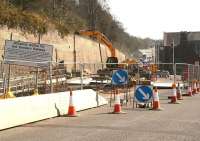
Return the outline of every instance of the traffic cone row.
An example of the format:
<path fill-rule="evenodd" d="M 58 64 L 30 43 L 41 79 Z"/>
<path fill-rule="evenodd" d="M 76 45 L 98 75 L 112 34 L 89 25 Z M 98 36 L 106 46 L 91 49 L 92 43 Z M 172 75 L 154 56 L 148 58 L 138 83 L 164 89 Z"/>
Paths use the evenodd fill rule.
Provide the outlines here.
<path fill-rule="evenodd" d="M 180 85 L 178 82 L 178 86 L 176 90 L 176 85 L 177 84 L 173 83 L 172 88 L 172 95 L 170 99 L 172 100 L 168 103 L 177 104 L 179 104 L 180 103 L 176 101 L 178 100 L 183 100 L 182 96 L 181 87 L 180 89 Z M 122 108 L 121 107 L 119 91 L 118 90 L 114 91 L 116 92 L 115 98 L 114 109 L 112 113 L 115 114 L 120 114 L 125 112 L 122 112 Z M 70 90 L 70 96 L 69 103 L 68 112 L 67 116 L 74 117 L 76 117 L 77 116 L 76 109 L 73 102 L 73 96 L 71 88 Z M 159 95 L 158 92 L 157 88 L 154 89 L 153 97 L 153 101 L 152 110 L 162 110 L 161 106 L 160 105 Z M 189 85 L 188 90 L 188 96 L 192 96 L 192 89 Z M 197 86 L 198 89 L 196 90 L 200 91 L 199 84 Z M 194 87 L 195 89 L 195 86 Z"/>

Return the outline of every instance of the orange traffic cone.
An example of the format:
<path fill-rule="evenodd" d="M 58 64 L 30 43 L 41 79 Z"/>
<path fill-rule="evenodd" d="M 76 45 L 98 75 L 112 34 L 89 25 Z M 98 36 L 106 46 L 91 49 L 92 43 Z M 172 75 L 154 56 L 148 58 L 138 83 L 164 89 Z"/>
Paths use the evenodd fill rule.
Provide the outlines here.
<path fill-rule="evenodd" d="M 200 88 L 199 81 L 197 81 L 197 93 L 199 93 L 200 92 Z"/>
<path fill-rule="evenodd" d="M 73 96 L 71 88 L 70 90 L 70 96 L 69 103 L 68 112 L 67 116 L 72 117 L 76 117 L 77 116 L 75 107 L 73 101 Z"/>
<path fill-rule="evenodd" d="M 111 113 L 115 114 L 119 114 L 124 113 L 124 111 L 123 113 L 121 109 L 120 98 L 118 90 L 116 90 L 115 102 L 114 107 L 114 111 Z"/>
<path fill-rule="evenodd" d="M 177 99 L 179 100 L 183 100 L 182 96 L 181 87 L 180 89 L 180 84 L 178 82 L 177 95 Z"/>
<path fill-rule="evenodd" d="M 192 96 L 192 90 L 191 86 L 188 86 L 188 96 Z"/>
<path fill-rule="evenodd" d="M 193 95 L 196 94 L 197 94 L 197 90 L 196 81 L 193 81 L 193 92 L 192 90 Z"/>
<path fill-rule="evenodd" d="M 152 110 L 162 110 L 160 107 L 159 94 L 158 93 L 157 86 L 154 91 L 153 98 L 153 106 Z"/>
<path fill-rule="evenodd" d="M 176 84 L 174 82 L 172 85 L 172 92 L 171 101 L 168 103 L 175 104 L 179 104 L 177 101 L 176 88 Z"/>

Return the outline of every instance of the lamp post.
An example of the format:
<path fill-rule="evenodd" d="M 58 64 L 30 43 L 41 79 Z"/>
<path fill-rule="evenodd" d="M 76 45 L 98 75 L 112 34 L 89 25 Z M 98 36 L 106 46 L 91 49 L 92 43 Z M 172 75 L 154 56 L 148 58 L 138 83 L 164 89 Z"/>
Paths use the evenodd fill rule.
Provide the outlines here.
<path fill-rule="evenodd" d="M 173 66 L 174 80 L 174 84 L 176 81 L 176 70 L 175 57 L 175 47 L 174 43 L 175 45 L 174 41 L 174 39 L 172 44 L 173 52 L 173 57 L 172 55 L 173 59 Z"/>

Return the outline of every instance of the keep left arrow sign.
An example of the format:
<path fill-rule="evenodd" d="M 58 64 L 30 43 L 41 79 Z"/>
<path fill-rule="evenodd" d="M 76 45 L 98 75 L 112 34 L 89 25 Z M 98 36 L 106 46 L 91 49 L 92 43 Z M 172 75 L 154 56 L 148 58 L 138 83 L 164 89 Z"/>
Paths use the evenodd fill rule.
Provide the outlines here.
<path fill-rule="evenodd" d="M 121 80 L 119 81 L 123 83 L 124 81 L 125 83 L 125 77 L 123 77 L 118 73 L 116 72 L 117 77 Z"/>
<path fill-rule="evenodd" d="M 150 95 L 149 94 L 144 92 L 140 87 L 138 90 L 143 96 L 143 99 L 146 100 L 148 100 Z"/>

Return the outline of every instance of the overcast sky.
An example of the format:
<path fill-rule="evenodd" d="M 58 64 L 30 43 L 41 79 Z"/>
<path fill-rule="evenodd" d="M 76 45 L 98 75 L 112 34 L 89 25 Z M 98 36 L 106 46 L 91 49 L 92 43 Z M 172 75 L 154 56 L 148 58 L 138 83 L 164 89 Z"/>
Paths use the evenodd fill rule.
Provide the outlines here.
<path fill-rule="evenodd" d="M 132 35 L 144 38 L 149 37 L 155 39 L 163 39 L 163 32 L 186 31 L 200 31 L 200 0 L 108 0 L 110 8 L 111 13 L 122 23 L 127 32 Z"/>

